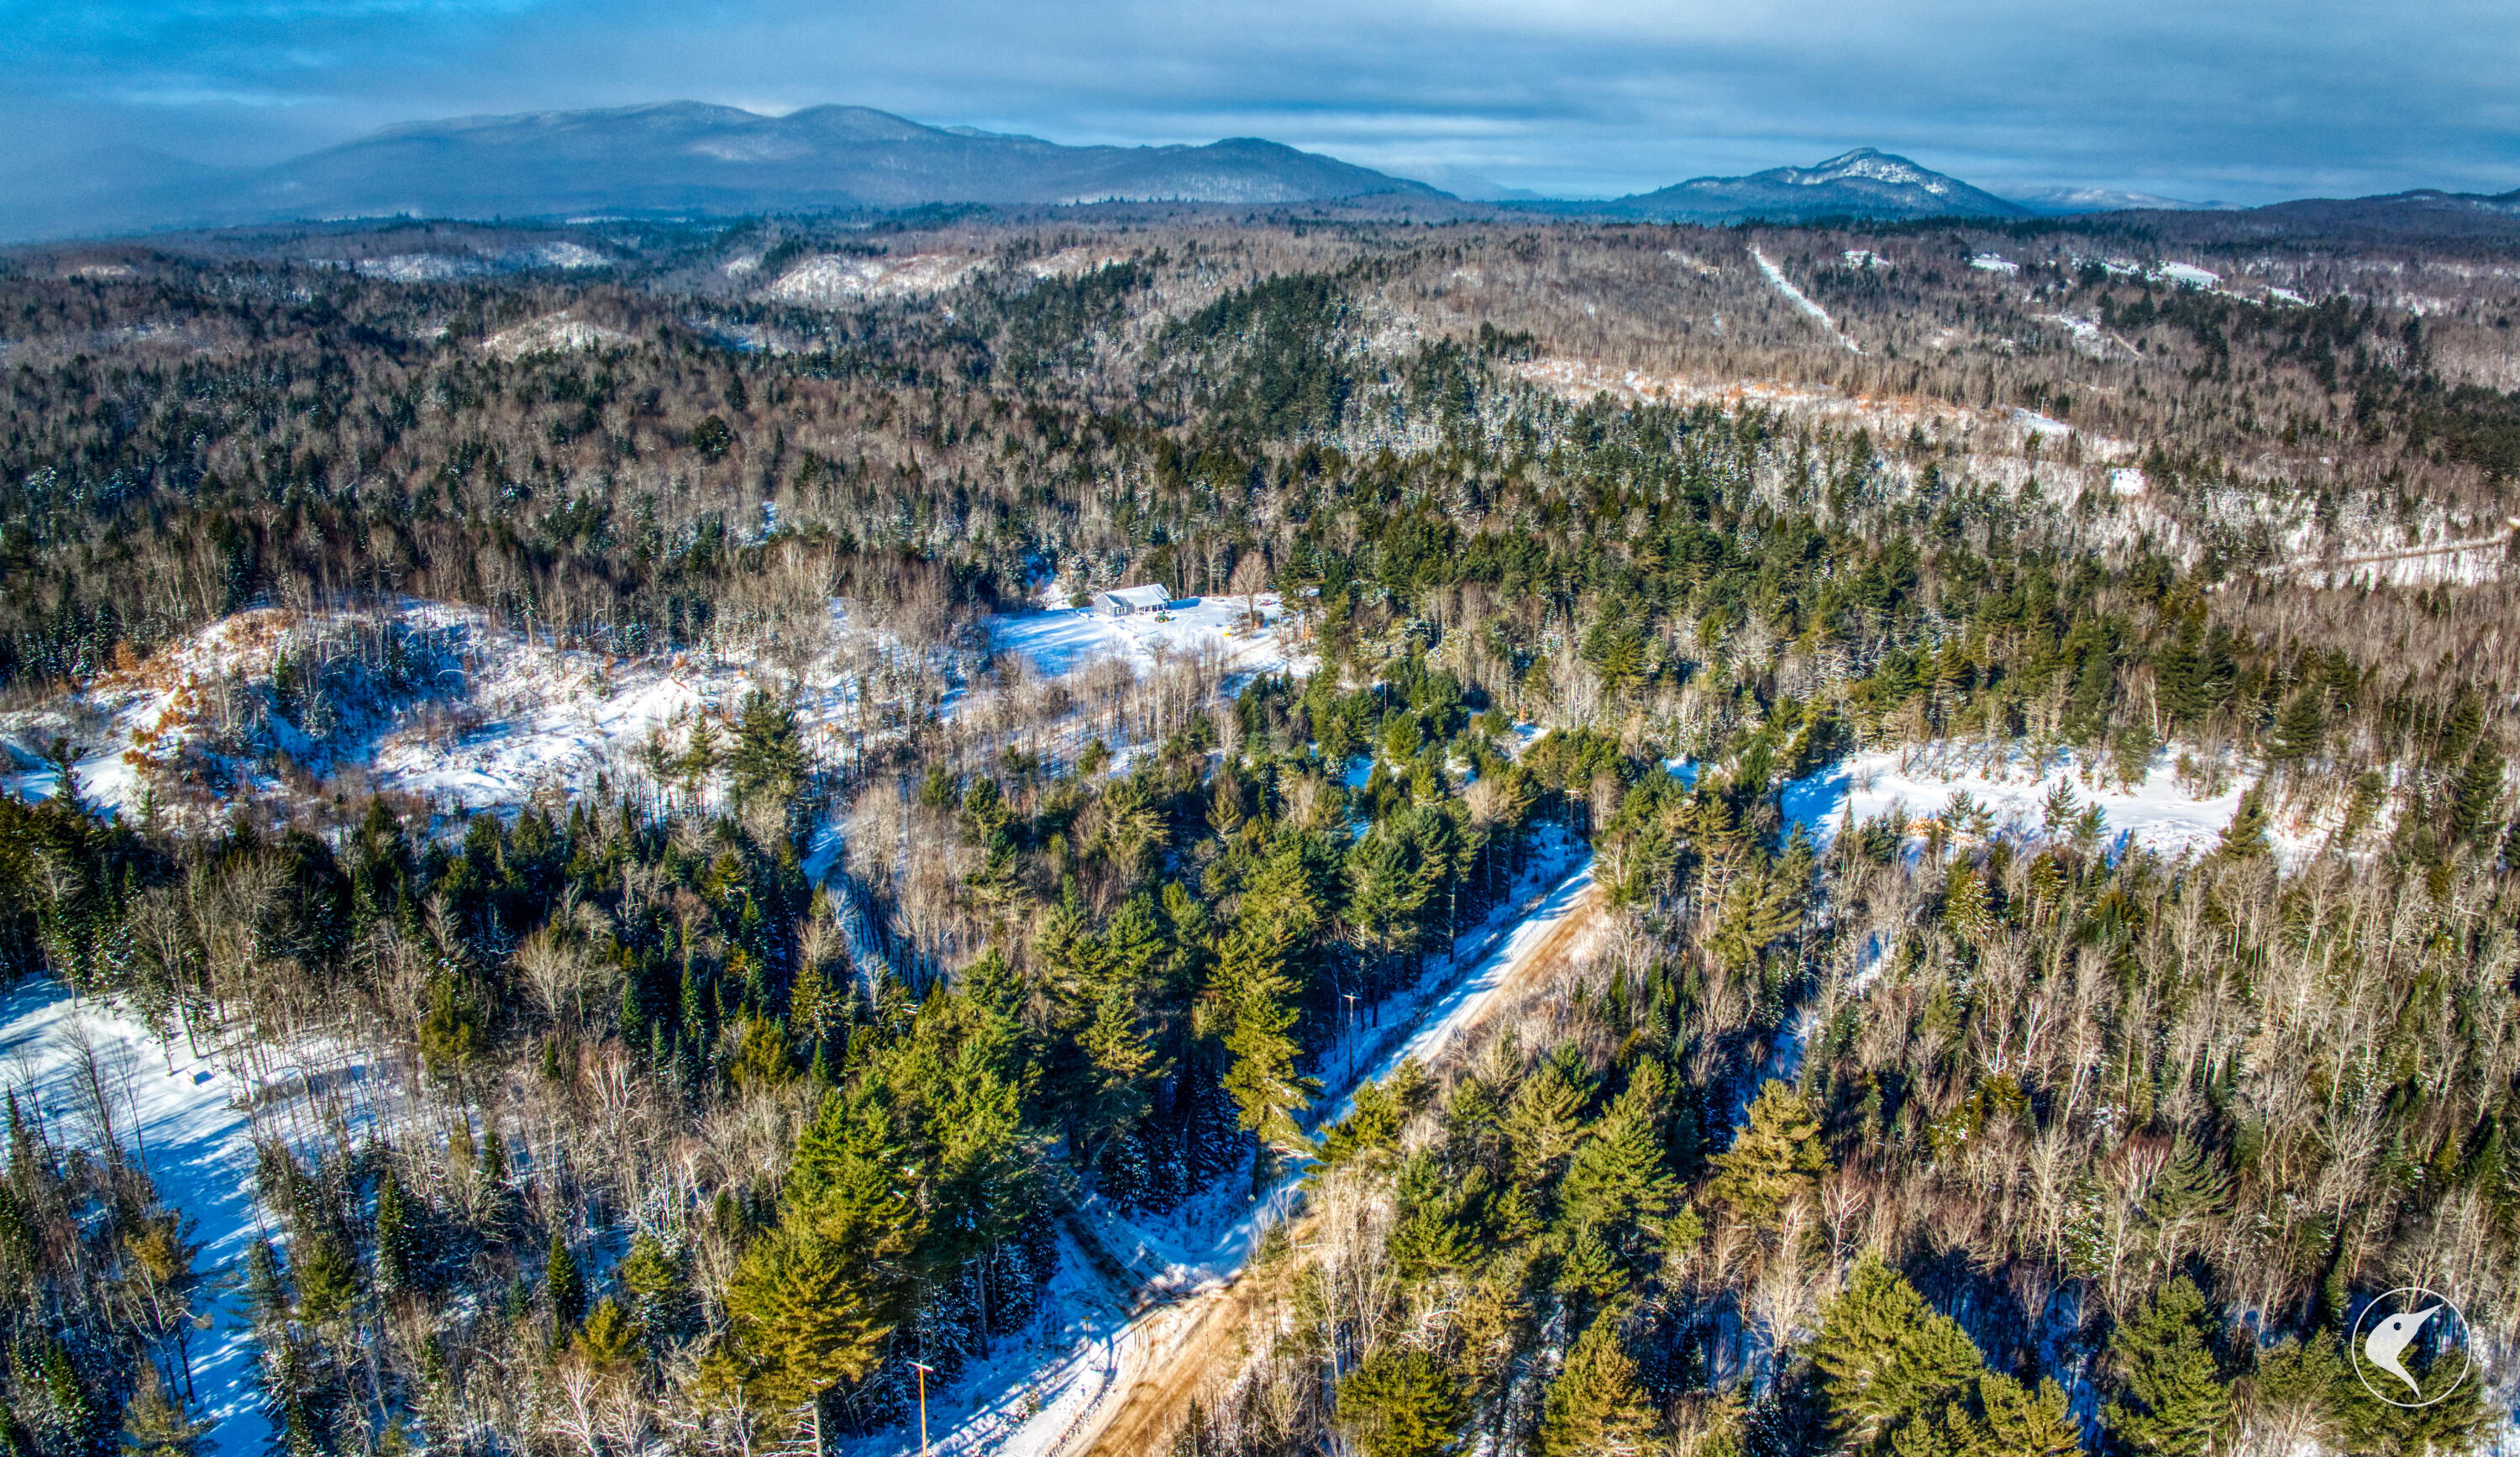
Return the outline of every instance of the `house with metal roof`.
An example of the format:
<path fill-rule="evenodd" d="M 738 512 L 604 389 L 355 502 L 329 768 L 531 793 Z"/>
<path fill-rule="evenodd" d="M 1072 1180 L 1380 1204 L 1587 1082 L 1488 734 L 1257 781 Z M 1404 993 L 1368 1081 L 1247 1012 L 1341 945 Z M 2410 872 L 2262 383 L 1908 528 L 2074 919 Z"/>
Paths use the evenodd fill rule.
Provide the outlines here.
<path fill-rule="evenodd" d="M 1170 605 L 1172 598 L 1169 589 L 1159 584 L 1144 584 L 1107 590 L 1094 595 L 1094 611 L 1102 615 L 1123 616 L 1160 613 Z"/>

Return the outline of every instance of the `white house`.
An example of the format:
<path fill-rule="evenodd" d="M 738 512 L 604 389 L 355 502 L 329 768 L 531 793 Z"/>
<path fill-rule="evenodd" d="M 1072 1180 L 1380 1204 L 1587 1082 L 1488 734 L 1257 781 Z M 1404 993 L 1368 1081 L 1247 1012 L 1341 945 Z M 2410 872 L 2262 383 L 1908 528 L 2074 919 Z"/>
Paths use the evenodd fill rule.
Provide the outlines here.
<path fill-rule="evenodd" d="M 1158 584 L 1142 584 L 1096 593 L 1093 600 L 1094 610 L 1102 615 L 1121 616 L 1159 613 L 1165 610 L 1172 599 L 1168 588 Z"/>

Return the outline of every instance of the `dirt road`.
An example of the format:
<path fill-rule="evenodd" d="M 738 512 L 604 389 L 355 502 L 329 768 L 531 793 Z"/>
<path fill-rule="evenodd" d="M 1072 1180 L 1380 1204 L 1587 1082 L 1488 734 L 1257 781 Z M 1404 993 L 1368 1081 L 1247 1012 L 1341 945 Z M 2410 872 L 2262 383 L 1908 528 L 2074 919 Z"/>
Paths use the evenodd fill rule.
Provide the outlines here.
<path fill-rule="evenodd" d="M 1117 1380 L 1122 1394 L 1103 1403 L 1065 1435 L 1053 1457 L 1144 1457 L 1162 1452 L 1209 1378 L 1229 1375 L 1244 1358 L 1244 1330 L 1262 1303 L 1262 1293 L 1250 1275 L 1241 1272 L 1219 1289 L 1145 1314 L 1129 1333 Z M 1566 970 L 1606 920 L 1598 886 L 1588 888 L 1549 933 L 1518 953 L 1505 974 L 1468 1013 L 1451 1024 L 1444 1044 L 1425 1060 L 1435 1069 L 1458 1065 L 1479 1044 L 1482 1029 Z M 1289 1230 L 1296 1251 L 1306 1245 L 1301 1218 Z"/>

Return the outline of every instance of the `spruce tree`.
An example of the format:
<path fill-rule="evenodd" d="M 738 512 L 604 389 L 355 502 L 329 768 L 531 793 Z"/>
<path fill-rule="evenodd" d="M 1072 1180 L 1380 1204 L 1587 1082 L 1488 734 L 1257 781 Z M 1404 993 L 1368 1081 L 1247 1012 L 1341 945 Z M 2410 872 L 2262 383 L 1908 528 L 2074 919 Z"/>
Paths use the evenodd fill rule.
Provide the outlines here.
<path fill-rule="evenodd" d="M 1899 1272 L 1868 1252 L 1854 1265 L 1844 1289 L 1826 1305 L 1811 1353 L 1830 1430 L 1847 1448 L 1860 1451 L 1883 1451 L 1894 1434 L 1911 1422 L 1943 1420 L 1947 1407 L 1970 1394 L 1985 1366 L 1978 1349 L 1955 1322 L 1931 1308 Z"/>
<path fill-rule="evenodd" d="M 2232 862 L 2264 858 L 2272 852 L 2269 836 L 2270 816 L 2265 806 L 2263 784 L 2253 784 L 2243 795 L 2230 821 L 2222 832 L 2217 853 L 2219 858 Z"/>
<path fill-rule="evenodd" d="M 1554 1057 L 1543 1060 L 1521 1082 L 1506 1112 L 1504 1130 L 1513 1182 L 1544 1202 L 1554 1190 L 1582 1138 L 1582 1114 L 1590 1089 L 1568 1067 L 1566 1060 Z"/>
<path fill-rule="evenodd" d="M 545 1269 L 545 1287 L 556 1328 L 556 1339 L 564 1341 L 582 1319 L 586 1309 L 587 1292 L 583 1275 L 562 1231 L 556 1227 L 551 1235 Z"/>
<path fill-rule="evenodd" d="M 1245 889 L 1238 916 L 1222 946 L 1211 983 L 1228 1028 L 1223 1039 L 1229 1059 L 1222 1085 L 1238 1109 L 1239 1127 L 1258 1136 L 1263 1146 L 1293 1150 L 1305 1143 L 1295 1116 L 1309 1105 L 1318 1085 L 1294 1071 L 1300 1045 L 1288 1034 L 1295 1022 L 1295 984 L 1288 974 L 1289 961 L 1311 935 L 1320 919 L 1297 845 L 1292 840 L 1276 848 Z M 1254 1160 L 1255 1184 L 1261 1165 Z"/>
<path fill-rule="evenodd" d="M 1987 883 L 1974 866 L 1959 863 L 1951 870 L 1945 890 L 1945 923 L 1955 936 L 1973 945 L 1980 943 L 1996 930 L 1998 924 Z"/>
<path fill-rule="evenodd" d="M 2484 843 L 2489 850 L 2492 846 L 2487 833 L 2498 827 L 2496 814 L 2502 796 L 2505 765 L 2502 756 L 2488 744 L 2480 742 L 2469 755 L 2452 787 L 2451 809 L 2448 828 L 2453 842 L 2460 844 Z"/>
<path fill-rule="evenodd" d="M 298 1317 L 310 1327 L 334 1328 L 349 1320 L 360 1295 L 359 1271 L 354 1259 L 339 1240 L 327 1231 L 305 1241 L 296 1256 L 294 1272 Z"/>
<path fill-rule="evenodd" d="M 1665 1165 L 1661 1130 L 1668 1104 L 1660 1064 L 1641 1062 L 1627 1088 L 1595 1125 L 1571 1161 L 1559 1191 L 1562 1223 L 1598 1233 L 1606 1245 L 1623 1255 L 1635 1256 L 1645 1241 L 1659 1232 L 1677 1204 L 1676 1184 Z"/>
<path fill-rule="evenodd" d="M 376 1260 L 380 1289 L 390 1294 L 412 1288 L 419 1266 L 418 1232 L 390 1161 L 380 1175 L 376 1199 Z"/>
<path fill-rule="evenodd" d="M 1709 1160 L 1716 1172 L 1707 1189 L 1708 1197 L 1750 1225 L 1762 1227 L 1772 1224 L 1788 1202 L 1813 1192 L 1830 1165 L 1819 1140 L 1820 1122 L 1801 1094 L 1782 1079 L 1772 1079 L 1762 1087 L 1731 1148 Z"/>
<path fill-rule="evenodd" d="M 2214 1448 L 2232 1416 L 2231 1397 L 2220 1378 L 2210 1345 L 2211 1316 L 2196 1286 L 2182 1274 L 2152 1295 L 2113 1334 L 2108 1350 L 2119 1393 L 2103 1410 L 2103 1423 L 2120 1445 L 2144 1457 L 2198 1457 Z"/>
<path fill-rule="evenodd" d="M 2080 1433 L 2065 1394 L 2054 1379 L 2043 1379 L 2034 1389 L 2001 1372 L 1988 1372 L 1979 1378 L 1977 1386 L 1980 1413 L 1969 1446 L 1974 1457 L 2075 1457 L 2081 1450 Z"/>
<path fill-rule="evenodd" d="M 38 1370 L 47 1409 L 45 1422 L 55 1437 L 57 1451 L 80 1457 L 100 1457 L 112 1435 L 109 1421 L 62 1344 L 55 1340 L 46 1345 Z"/>
<path fill-rule="evenodd" d="M 613 1273 L 631 1300 L 631 1313 L 641 1325 L 669 1336 L 681 1331 L 690 1306 L 688 1289 L 680 1264 L 669 1256 L 655 1236 L 644 1230 L 634 1234 L 629 1251 Z"/>
<path fill-rule="evenodd" d="M 1641 1385 L 1637 1364 L 1624 1347 L 1619 1329 L 1624 1313 L 1612 1308 L 1595 1319 L 1569 1353 L 1563 1369 L 1550 1387 L 1544 1409 L 1540 1448 L 1545 1457 L 1636 1457 L 1647 1450 L 1654 1424 L 1653 1405 Z"/>
<path fill-rule="evenodd" d="M 747 695 L 742 706 L 733 749 L 727 756 L 735 801 L 739 806 L 758 801 L 779 802 L 790 798 L 803 787 L 807 764 L 798 734 L 793 705 L 757 689 Z"/>
<path fill-rule="evenodd" d="M 1337 1382 L 1336 1422 L 1362 1457 L 1435 1457 L 1450 1447 L 1467 1406 L 1449 1364 L 1431 1351 L 1398 1349 L 1387 1344 L 1369 1354 Z"/>

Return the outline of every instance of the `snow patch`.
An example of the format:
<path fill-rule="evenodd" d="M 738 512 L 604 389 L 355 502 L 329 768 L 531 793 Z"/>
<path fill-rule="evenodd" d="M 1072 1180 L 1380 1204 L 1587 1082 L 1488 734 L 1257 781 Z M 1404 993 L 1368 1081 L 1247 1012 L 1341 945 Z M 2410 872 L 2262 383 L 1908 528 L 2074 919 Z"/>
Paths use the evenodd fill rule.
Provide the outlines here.
<path fill-rule="evenodd" d="M 485 339 L 481 346 L 485 352 L 511 360 L 532 354 L 604 349 L 630 345 L 632 339 L 623 332 L 579 320 L 562 311 L 511 327 Z"/>
<path fill-rule="evenodd" d="M 827 306 L 859 299 L 924 296 L 946 291 L 960 284 L 982 260 L 962 254 L 914 254 L 905 256 L 862 257 L 828 255 L 808 259 L 777 280 L 768 289 L 769 296 L 787 301 Z"/>
<path fill-rule="evenodd" d="M 2015 751 L 1989 756 L 1947 744 L 1900 751 L 1868 751 L 1783 787 L 1780 805 L 1789 824 L 1804 826 L 1823 845 L 1850 820 L 1859 826 L 1896 810 L 1904 833 L 1912 842 L 1938 827 L 1952 840 L 1963 842 L 2001 837 L 2024 842 L 2045 839 L 2042 823 L 2048 796 L 2059 785 L 2073 790 L 2078 805 L 2095 805 L 2105 816 L 2104 838 L 2117 847 L 2139 846 L 2169 856 L 2211 851 L 2254 778 L 2235 774 L 2223 794 L 2201 798 L 2180 784 L 2168 751 L 2155 754 L 2141 783 L 2124 788 L 2110 773 L 2065 750 L 2040 761 Z M 2276 828 L 2270 838 L 2287 853 L 2303 853 L 2315 846 L 2317 838 Z"/>
<path fill-rule="evenodd" d="M 1283 672 L 1303 660 L 1294 648 L 1284 607 L 1277 593 L 1261 593 L 1254 597 L 1233 596 L 1177 600 L 1164 613 L 1118 617 L 1063 607 L 1001 614 L 990 618 L 989 631 L 992 650 L 1022 655 L 1042 675 L 1059 676 L 1100 660 L 1119 658 L 1141 671 L 1153 668 L 1160 657 L 1186 657 L 1210 652 L 1220 655 L 1229 673 Z M 1263 620 L 1255 627 L 1248 618 L 1254 611 Z"/>

